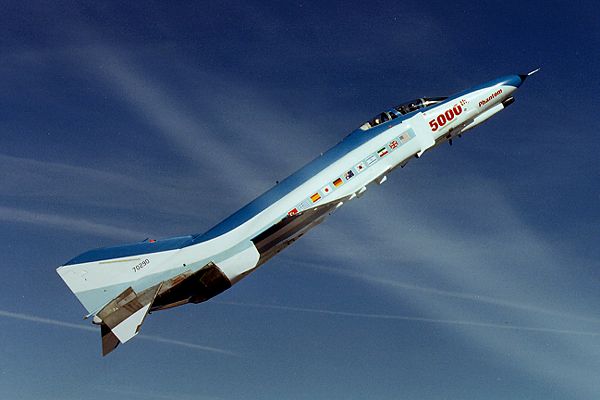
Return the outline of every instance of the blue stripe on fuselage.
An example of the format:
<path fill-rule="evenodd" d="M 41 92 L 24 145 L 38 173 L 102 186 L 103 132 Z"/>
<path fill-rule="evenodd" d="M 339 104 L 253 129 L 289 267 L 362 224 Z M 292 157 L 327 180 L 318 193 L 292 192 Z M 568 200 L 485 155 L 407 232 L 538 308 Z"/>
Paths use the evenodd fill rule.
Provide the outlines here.
<path fill-rule="evenodd" d="M 152 242 L 143 242 L 119 246 L 94 249 L 81 254 L 64 264 L 69 265 L 131 256 L 139 254 L 147 254 L 177 249 L 203 242 L 219 236 L 231 230 L 249 220 L 296 188 L 329 165 L 382 132 L 392 124 L 397 125 L 402 118 L 398 118 L 365 131 L 358 129 L 351 133 L 339 143 L 321 156 L 312 161 L 290 176 L 203 234 L 192 235 L 163 239 Z"/>
<path fill-rule="evenodd" d="M 136 243 L 118 246 L 101 248 L 90 250 L 81 254 L 64 264 L 69 265 L 102 260 L 119 258 L 143 254 L 147 254 L 177 249 L 191 245 L 193 237 L 191 234 L 186 236 L 174 237 L 158 240 L 154 242 L 147 241 Z"/>
<path fill-rule="evenodd" d="M 208 231 L 202 234 L 194 236 L 194 243 L 200 243 L 217 237 L 229 231 L 246 222 L 261 212 L 274 203 L 280 200 L 285 196 L 331 164 L 343 157 L 350 152 L 373 138 L 392 126 L 398 125 L 405 118 L 401 117 L 387 122 L 365 131 L 358 129 L 354 131 L 343 139 L 343 140 L 323 154 L 307 164 L 299 170 L 236 212 Z"/>
<path fill-rule="evenodd" d="M 365 131 L 358 129 L 351 133 L 339 143 L 321 156 L 315 159 L 293 174 L 209 230 L 205 233 L 158 240 L 153 243 L 145 242 L 95 249 L 83 253 L 63 265 L 69 265 L 108 259 L 127 257 L 132 255 L 153 253 L 181 248 L 206 241 L 219 236 L 246 222 L 277 201 L 332 163 L 379 134 L 384 130 L 388 128 L 390 124 L 397 125 L 402 118 L 398 118 Z"/>
<path fill-rule="evenodd" d="M 185 247 L 213 239 L 231 230 L 253 218 L 269 206 L 282 198 L 328 166 L 389 128 L 398 124 L 424 110 L 420 109 L 381 124 L 366 131 L 357 129 L 345 137 L 342 141 L 322 155 L 318 157 L 284 180 L 203 234 L 190 235 L 159 240 L 153 243 L 144 242 L 113 247 L 101 248 L 88 251 L 72 259 L 64 265 L 68 265 L 158 252 L 172 250 Z M 508 85 L 519 87 L 523 80 L 517 75 L 509 75 L 485 83 L 455 94 L 436 106 L 447 103 L 470 92 L 495 85 Z"/>
<path fill-rule="evenodd" d="M 358 129 L 354 131 L 335 146 L 319 157 L 315 159 L 277 185 L 226 219 L 203 234 L 194 236 L 193 243 L 198 243 L 215 238 L 246 222 L 255 216 L 318 173 L 326 167 L 392 126 L 397 125 L 424 109 L 420 109 L 384 123 L 366 131 Z M 522 79 L 517 75 L 509 75 L 484 83 L 450 97 L 441 104 L 451 101 L 467 93 L 487 87 L 506 84 L 518 87 Z"/>

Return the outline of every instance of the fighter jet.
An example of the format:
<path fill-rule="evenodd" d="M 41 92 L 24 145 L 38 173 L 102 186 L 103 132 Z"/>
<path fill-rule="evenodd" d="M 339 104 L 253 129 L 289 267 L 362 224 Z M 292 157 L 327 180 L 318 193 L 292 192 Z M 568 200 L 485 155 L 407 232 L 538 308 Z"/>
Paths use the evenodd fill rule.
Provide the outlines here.
<path fill-rule="evenodd" d="M 203 233 L 90 250 L 79 255 L 57 268 L 57 272 L 85 308 L 95 324 L 100 325 L 103 356 L 135 336 L 149 313 L 191 303 L 201 303 L 225 291 L 298 239 L 343 205 L 362 195 L 370 185 L 384 183 L 389 173 L 398 167 L 403 167 L 412 159 L 419 158 L 429 149 L 458 137 L 503 110 L 514 102 L 513 95 L 523 82 L 539 69 L 524 75 L 507 75 L 447 97 L 430 97 L 413 100 L 380 113 L 357 128 L 336 145 L 209 230 Z"/>

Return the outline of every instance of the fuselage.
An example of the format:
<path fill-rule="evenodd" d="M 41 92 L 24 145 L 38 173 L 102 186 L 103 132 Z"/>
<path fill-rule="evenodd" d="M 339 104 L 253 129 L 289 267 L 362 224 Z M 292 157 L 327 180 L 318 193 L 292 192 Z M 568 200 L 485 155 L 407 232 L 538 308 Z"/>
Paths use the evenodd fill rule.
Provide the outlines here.
<path fill-rule="evenodd" d="M 201 302 L 223 291 L 261 265 L 340 207 L 364 193 L 371 184 L 384 182 L 387 174 L 428 150 L 474 127 L 512 103 L 512 95 L 525 79 L 522 75 L 509 75 L 472 88 L 449 97 L 422 104 L 414 110 L 399 107 L 389 110 L 358 128 L 333 147 L 229 217 L 203 234 L 187 236 L 94 250 L 82 254 L 58 269 L 60 275 L 75 293 L 91 315 L 125 289 L 131 287 L 137 292 L 163 281 L 169 282 L 171 290 L 160 292 L 152 306 L 155 310 L 192 302 Z M 191 283 L 179 288 L 177 278 L 182 280 L 203 269 L 207 271 L 200 286 Z"/>

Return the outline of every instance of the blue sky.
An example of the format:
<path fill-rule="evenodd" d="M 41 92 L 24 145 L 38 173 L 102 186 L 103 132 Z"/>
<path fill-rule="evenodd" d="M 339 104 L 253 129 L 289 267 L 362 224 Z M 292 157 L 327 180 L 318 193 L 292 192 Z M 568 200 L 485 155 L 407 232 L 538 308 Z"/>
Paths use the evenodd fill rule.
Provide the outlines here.
<path fill-rule="evenodd" d="M 600 35 L 596 2 L 502 2 L 495 4 L 461 2 L 329 2 L 173 4 L 153 2 L 138 5 L 86 2 L 6 2 L 0 15 L 0 266 L 4 283 L 0 296 L 0 393 L 11 399 L 104 399 L 108 397 L 139 399 L 590 399 L 600 394 L 600 321 L 599 310 L 600 144 L 595 121 L 598 108 Z M 448 95 L 505 74 L 524 73 L 541 65 L 542 70 L 519 89 L 514 106 L 449 146 L 438 148 L 391 175 L 384 186 L 373 188 L 231 290 L 206 303 L 152 314 L 138 337 L 105 358 L 100 357 L 100 334 L 80 317 L 86 313 L 55 272 L 55 268 L 86 249 L 157 237 L 203 232 L 331 146 L 377 112 L 415 97 Z"/>

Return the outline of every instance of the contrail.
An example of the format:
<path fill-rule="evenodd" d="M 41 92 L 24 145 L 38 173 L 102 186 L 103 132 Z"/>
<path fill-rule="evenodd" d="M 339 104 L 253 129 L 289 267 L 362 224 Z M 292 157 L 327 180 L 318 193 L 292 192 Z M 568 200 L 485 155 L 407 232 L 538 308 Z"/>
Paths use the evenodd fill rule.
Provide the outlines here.
<path fill-rule="evenodd" d="M 472 301 L 504 307 L 517 309 L 529 312 L 540 313 L 590 322 L 599 323 L 600 319 L 552 310 L 533 305 L 518 303 L 489 296 L 470 293 L 450 291 L 404 283 L 399 281 L 371 276 L 357 272 L 342 270 L 326 267 L 318 266 L 307 263 L 299 263 L 308 267 L 348 277 L 408 290 L 420 291 L 426 293 Z"/>
<path fill-rule="evenodd" d="M 96 332 L 100 332 L 97 328 L 90 326 L 72 323 L 31 315 L 0 310 L 0 317 L 10 318 L 14 319 L 61 327 Z M 138 338 L 155 342 L 174 345 L 188 348 L 233 356 L 240 356 L 237 354 L 230 351 L 218 348 L 212 347 L 160 337 L 161 336 L 141 335 L 137 335 Z"/>
<path fill-rule="evenodd" d="M 230 147 L 217 135 L 205 134 L 211 131 L 210 125 L 203 121 L 197 119 L 196 115 L 187 111 L 166 91 L 148 77 L 138 72 L 134 63 L 107 46 L 98 46 L 89 51 L 81 53 L 78 61 L 90 66 L 107 82 L 118 89 L 118 93 L 135 109 L 139 112 L 145 121 L 157 127 L 157 131 L 181 154 L 204 168 L 210 160 L 206 158 L 217 153 L 220 158 L 229 153 Z M 241 189 L 240 185 L 235 184 L 238 180 L 237 171 L 243 170 L 248 171 L 250 165 L 246 161 L 230 156 L 227 161 L 230 165 L 229 169 L 219 171 L 221 183 L 225 181 L 234 183 L 228 186 L 234 188 Z M 207 153 L 200 150 L 209 148 L 213 150 Z M 102 65 L 101 70 L 96 67 Z M 262 184 L 269 183 L 262 180 Z"/>
<path fill-rule="evenodd" d="M 0 206 L 0 220 L 6 221 L 39 225 L 53 226 L 78 232 L 90 233 L 99 236 L 114 238 L 137 239 L 143 237 L 143 233 L 131 230 L 93 222 L 84 219 L 74 218 L 58 215 L 35 212 L 14 208 Z"/>
<path fill-rule="evenodd" d="M 193 343 L 186 342 L 165 338 L 159 336 L 143 335 L 138 335 L 139 338 L 161 343 L 170 344 L 189 348 L 223 354 L 231 356 L 240 356 L 233 352 L 226 350 L 218 348 L 200 345 Z"/>
<path fill-rule="evenodd" d="M 600 336 L 600 333 L 594 332 L 569 330 L 526 326 L 503 324 L 498 323 L 463 320 L 453 320 L 397 315 L 361 313 L 338 311 L 324 309 L 306 308 L 287 306 L 262 304 L 256 303 L 246 303 L 226 301 L 213 301 L 213 303 L 227 305 L 271 309 L 312 313 L 340 316 L 364 318 L 376 319 L 397 320 L 442 324 L 467 326 L 500 329 L 539 332 L 559 334 L 564 334 L 586 336 Z"/>
<path fill-rule="evenodd" d="M 87 326 L 50 319 L 26 314 L 10 312 L 2 310 L 0 310 L 0 316 L 10 318 L 33 322 L 50 325 L 75 329 L 98 332 L 98 330 L 91 326 Z"/>

